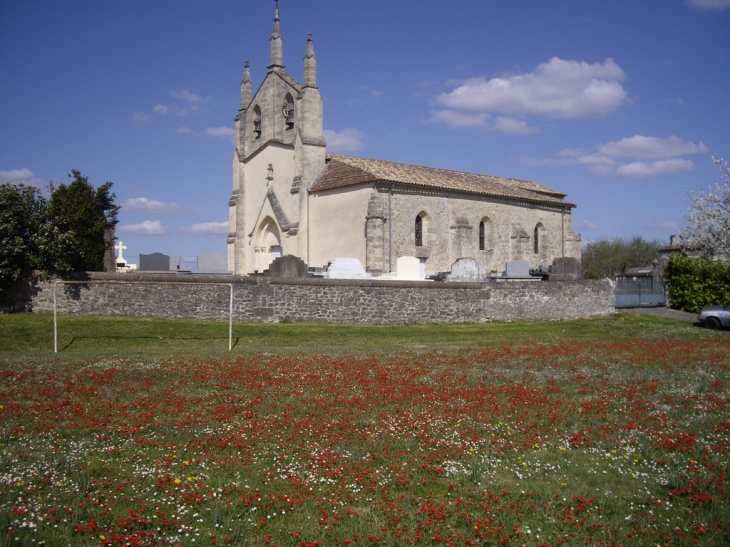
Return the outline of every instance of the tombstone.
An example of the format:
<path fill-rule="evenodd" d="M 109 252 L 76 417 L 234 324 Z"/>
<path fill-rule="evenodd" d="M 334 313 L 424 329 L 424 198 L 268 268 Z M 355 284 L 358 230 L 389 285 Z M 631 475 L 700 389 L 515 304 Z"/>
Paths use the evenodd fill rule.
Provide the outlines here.
<path fill-rule="evenodd" d="M 145 271 L 169 271 L 170 256 L 157 252 L 149 254 L 144 254 L 140 253 L 140 270 Z"/>
<path fill-rule="evenodd" d="M 269 274 L 271 277 L 286 278 L 301 278 L 308 277 L 308 268 L 306 263 L 300 258 L 293 255 L 285 255 L 274 260 L 269 267 Z"/>
<path fill-rule="evenodd" d="M 177 256 L 171 256 L 170 259 L 169 270 L 183 270 L 185 265 L 183 257 Z"/>
<path fill-rule="evenodd" d="M 584 279 L 582 268 L 580 263 L 576 258 L 568 257 L 564 257 L 555 259 L 550 269 L 549 278 L 550 281 L 574 281 Z"/>
<path fill-rule="evenodd" d="M 401 256 L 396 261 L 396 279 L 401 280 L 424 280 L 426 275 L 422 275 L 421 262 L 419 258 L 412 256 Z"/>
<path fill-rule="evenodd" d="M 505 276 L 512 278 L 530 278 L 529 264 L 529 260 L 518 260 L 514 261 L 506 262 Z"/>
<path fill-rule="evenodd" d="M 197 256 L 197 270 L 200 272 L 227 272 L 227 257 L 220 253 L 203 253 Z"/>
<path fill-rule="evenodd" d="M 474 258 L 461 258 L 452 264 L 450 273 L 446 274 L 445 281 L 450 282 L 480 282 L 484 281 L 481 266 Z"/>
<path fill-rule="evenodd" d="M 335 258 L 330 265 L 326 274 L 326 277 L 332 279 L 366 279 L 370 278 L 370 274 L 366 272 L 360 261 L 356 258 Z"/>

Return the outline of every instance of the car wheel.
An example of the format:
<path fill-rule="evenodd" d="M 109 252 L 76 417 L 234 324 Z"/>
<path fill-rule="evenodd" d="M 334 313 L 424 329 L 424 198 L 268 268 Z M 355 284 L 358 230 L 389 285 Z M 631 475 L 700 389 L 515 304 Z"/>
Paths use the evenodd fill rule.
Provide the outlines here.
<path fill-rule="evenodd" d="M 721 325 L 720 320 L 714 317 L 708 317 L 705 321 L 705 327 L 709 328 L 710 329 L 719 329 Z"/>

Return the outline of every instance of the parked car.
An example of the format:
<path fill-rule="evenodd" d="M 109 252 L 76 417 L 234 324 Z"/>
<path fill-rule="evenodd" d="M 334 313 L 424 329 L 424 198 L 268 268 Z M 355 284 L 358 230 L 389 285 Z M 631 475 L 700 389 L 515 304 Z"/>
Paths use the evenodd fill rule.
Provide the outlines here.
<path fill-rule="evenodd" d="M 730 305 L 725 306 L 711 306 L 703 308 L 698 316 L 697 316 L 700 323 L 704 326 L 711 329 L 719 329 L 721 326 L 730 327 Z"/>

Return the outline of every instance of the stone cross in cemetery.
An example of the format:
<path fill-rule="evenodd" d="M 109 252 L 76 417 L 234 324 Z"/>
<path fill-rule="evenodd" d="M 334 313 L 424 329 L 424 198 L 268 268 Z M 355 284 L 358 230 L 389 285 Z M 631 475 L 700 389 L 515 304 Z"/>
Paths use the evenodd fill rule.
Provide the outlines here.
<path fill-rule="evenodd" d="M 133 264 L 129 264 L 127 260 L 123 256 L 123 251 L 127 249 L 127 246 L 123 245 L 121 239 L 116 246 L 113 247 L 117 250 L 118 254 L 117 258 L 115 260 L 115 270 L 118 272 L 127 272 L 137 270 L 137 265 Z"/>
<path fill-rule="evenodd" d="M 123 256 L 123 250 L 127 250 L 127 246 L 124 246 L 121 240 L 120 240 L 116 246 L 114 247 L 117 251 L 117 262 L 123 264 L 117 264 L 121 266 L 126 266 L 126 261 Z"/>

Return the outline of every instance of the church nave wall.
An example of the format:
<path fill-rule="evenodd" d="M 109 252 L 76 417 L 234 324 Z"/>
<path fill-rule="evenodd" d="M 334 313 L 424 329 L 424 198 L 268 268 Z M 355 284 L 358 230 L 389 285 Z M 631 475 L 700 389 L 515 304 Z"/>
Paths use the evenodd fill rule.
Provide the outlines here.
<path fill-rule="evenodd" d="M 555 258 L 562 256 L 563 226 L 566 240 L 565 255 L 580 259 L 580 253 L 575 254 L 575 248 L 581 248 L 572 241 L 577 237 L 572 229 L 570 214 L 566 214 L 564 227 L 561 211 L 544 207 L 509 203 L 486 197 L 454 195 L 410 191 L 394 190 L 391 200 L 391 217 L 393 237 L 393 263 L 400 256 L 426 257 L 426 275 L 450 270 L 451 265 L 457 258 L 470 257 L 476 259 L 485 272 L 501 272 L 508 261 L 525 259 L 529 261 L 531 268 L 550 265 Z M 422 246 L 416 246 L 416 218 L 420 214 L 423 219 Z M 480 249 L 479 232 L 480 222 L 484 222 L 484 250 Z M 538 233 L 538 245 L 535 253 L 535 234 L 536 228 Z"/>

